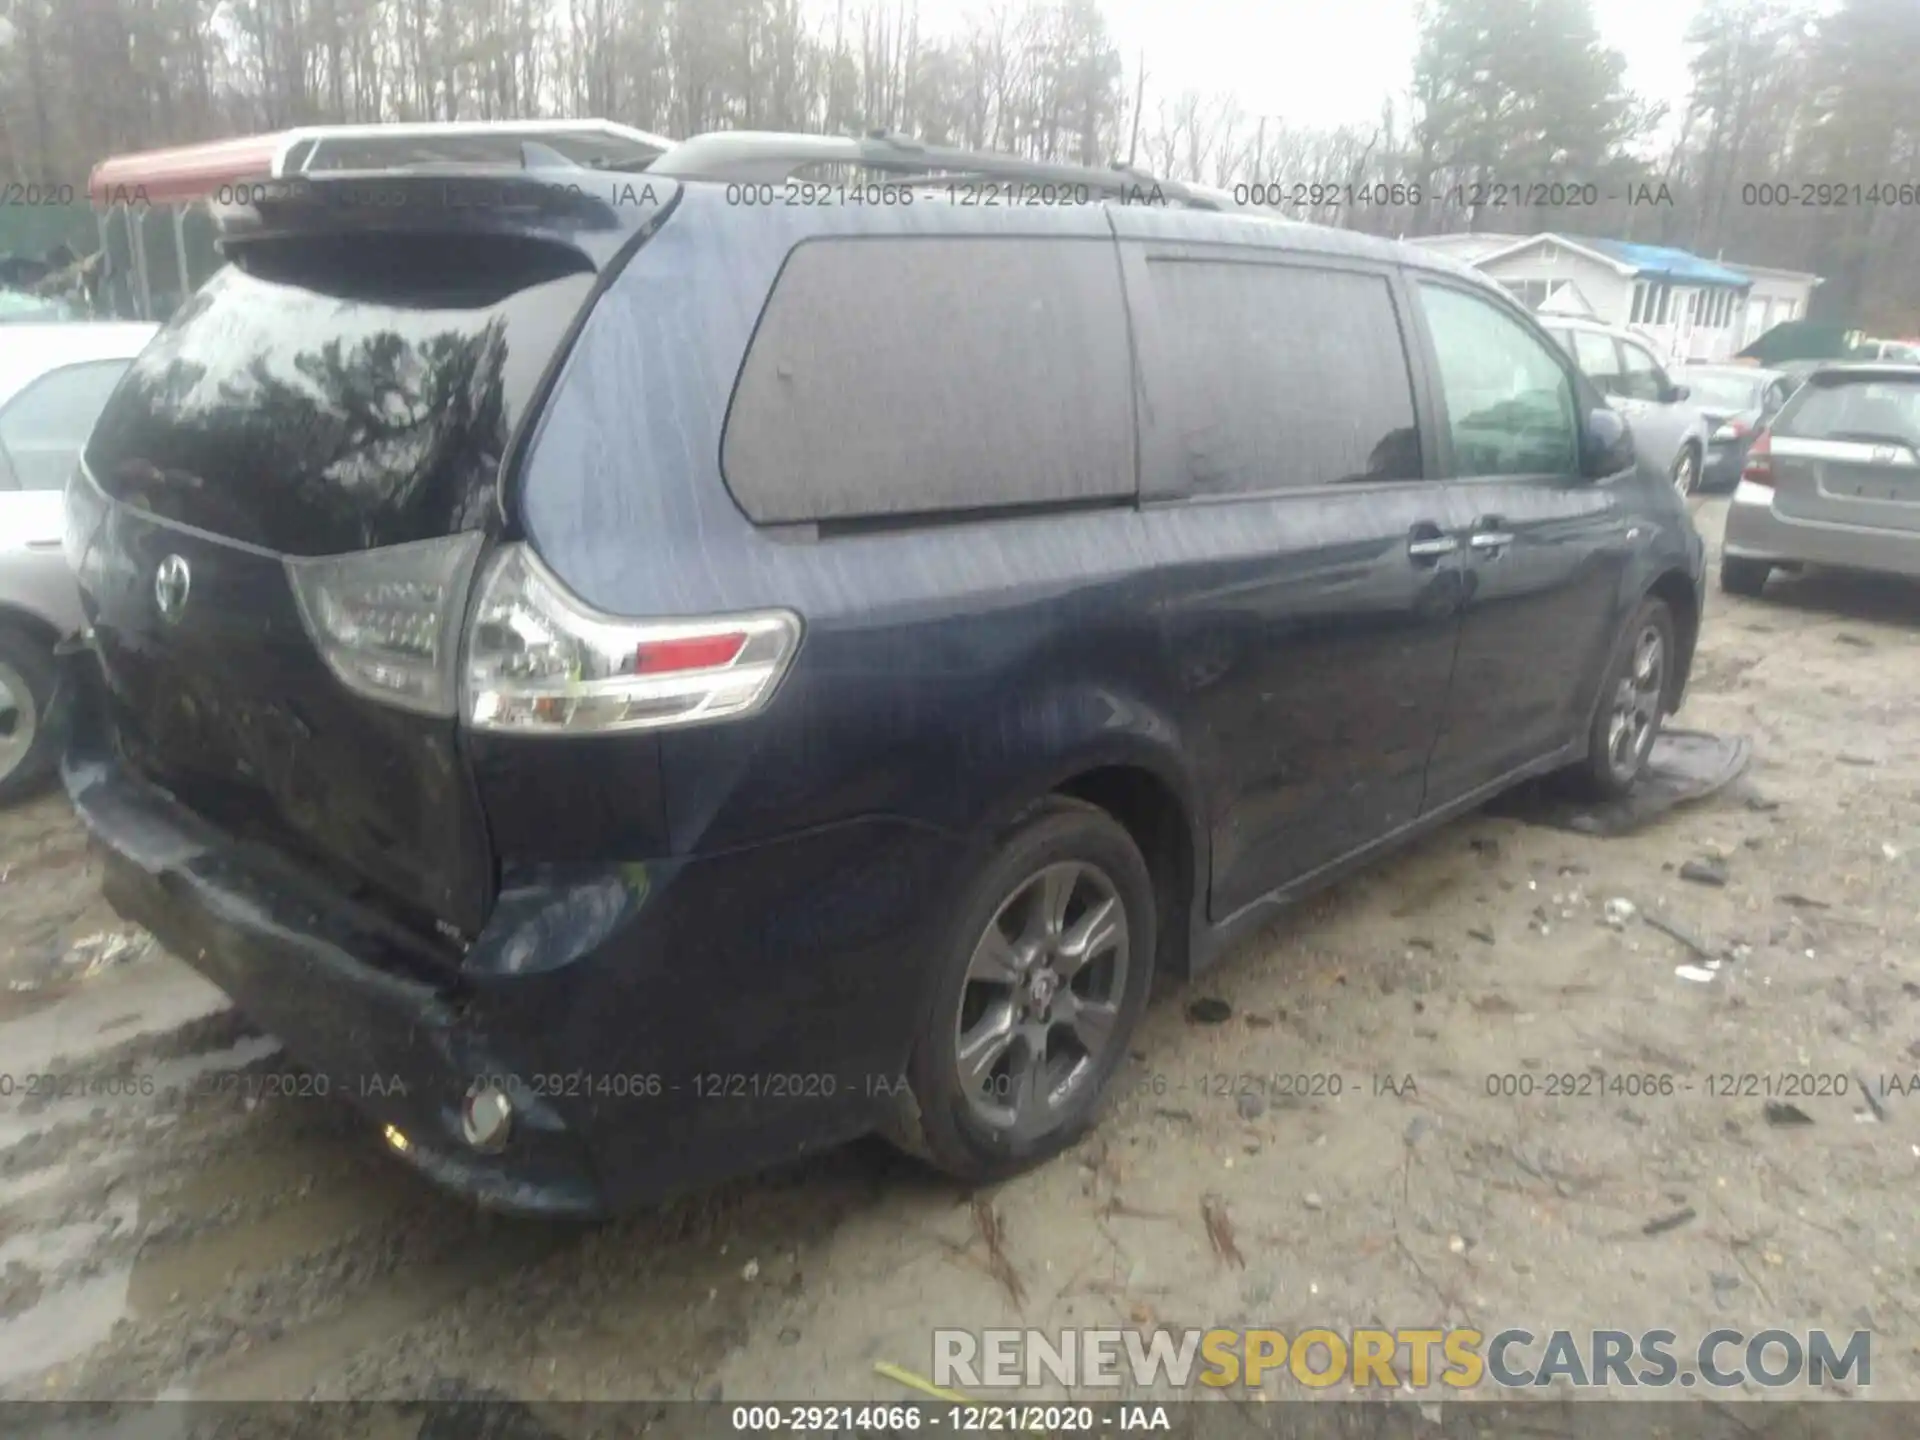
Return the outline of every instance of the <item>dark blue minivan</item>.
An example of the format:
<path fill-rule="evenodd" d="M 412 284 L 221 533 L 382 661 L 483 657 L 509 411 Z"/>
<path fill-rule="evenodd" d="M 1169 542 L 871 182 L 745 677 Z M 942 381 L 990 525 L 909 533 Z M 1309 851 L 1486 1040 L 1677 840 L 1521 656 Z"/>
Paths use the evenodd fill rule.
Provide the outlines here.
<path fill-rule="evenodd" d="M 68 791 L 105 856 L 104 891 L 378 1125 L 394 1152 L 490 1206 L 590 1215 L 878 1130 L 967 1181 L 1004 1176 L 1061 1150 L 1092 1124 L 1159 972 L 1190 975 L 1293 898 L 1524 778 L 1563 768 L 1601 794 L 1629 787 L 1685 685 L 1701 613 L 1702 547 L 1672 486 L 1636 468 L 1630 433 L 1526 312 L 1477 275 L 1410 247 L 1223 209 L 1217 197 L 1136 177 L 867 140 L 736 134 L 685 141 L 644 171 L 386 172 L 290 182 L 220 215 L 227 267 L 181 309 L 112 396 L 69 491 L 68 545 L 90 626 L 72 661 L 90 694 L 62 766 Z M 877 183 L 793 179 L 818 161 L 852 163 Z"/>

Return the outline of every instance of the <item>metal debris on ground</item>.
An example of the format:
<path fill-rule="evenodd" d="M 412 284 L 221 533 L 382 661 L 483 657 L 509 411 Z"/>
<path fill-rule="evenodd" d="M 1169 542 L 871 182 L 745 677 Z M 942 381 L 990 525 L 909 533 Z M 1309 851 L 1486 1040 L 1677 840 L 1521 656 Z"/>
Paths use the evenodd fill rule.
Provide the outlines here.
<path fill-rule="evenodd" d="M 1725 864 L 1720 859 L 1690 859 L 1681 865 L 1678 872 L 1680 879 L 1718 888 L 1725 886 L 1728 878 Z"/>
<path fill-rule="evenodd" d="M 1615 929 L 1623 929 L 1628 921 L 1638 913 L 1638 908 L 1632 901 L 1622 897 L 1613 897 L 1606 901 L 1603 908 L 1603 916 L 1605 923 Z"/>
<path fill-rule="evenodd" d="M 1688 1206 L 1666 1215 L 1649 1220 L 1642 1226 L 1642 1233 L 1647 1236 L 1656 1236 L 1681 1227 L 1696 1218 L 1697 1213 L 1693 1207 Z"/>
<path fill-rule="evenodd" d="M 134 927 L 124 930 L 98 932 L 76 941 L 62 958 L 62 965 L 77 968 L 82 978 L 93 975 L 103 970 L 142 958 L 153 943 L 152 936 L 142 929 Z"/>
<path fill-rule="evenodd" d="M 1812 1117 L 1798 1107 L 1790 1103 L 1781 1101 L 1767 1101 L 1764 1106 L 1763 1112 L 1767 1123 L 1776 1126 L 1791 1126 L 1810 1125 L 1814 1123 Z"/>
<path fill-rule="evenodd" d="M 1219 1258 L 1234 1266 L 1244 1268 L 1245 1262 L 1237 1247 L 1233 1228 L 1226 1209 L 1225 1201 L 1217 1194 L 1209 1193 L 1201 1196 L 1200 1207 L 1203 1220 L 1212 1247 Z"/>
<path fill-rule="evenodd" d="M 1598 804 L 1570 797 L 1549 778 L 1519 788 L 1490 804 L 1488 812 L 1555 829 L 1609 838 L 1636 833 L 1678 806 L 1707 798 L 1724 789 L 1746 771 L 1753 750 L 1745 736 L 1721 736 L 1699 731 L 1667 729 L 1656 738 L 1641 777 L 1626 797 Z"/>

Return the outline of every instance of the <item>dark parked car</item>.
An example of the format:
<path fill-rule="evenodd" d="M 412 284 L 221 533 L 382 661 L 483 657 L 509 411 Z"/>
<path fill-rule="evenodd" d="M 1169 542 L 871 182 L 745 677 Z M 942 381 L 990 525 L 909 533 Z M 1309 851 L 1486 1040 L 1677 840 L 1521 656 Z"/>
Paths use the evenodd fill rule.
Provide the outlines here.
<path fill-rule="evenodd" d="M 1738 482 L 1749 448 L 1758 432 L 1773 417 L 1800 382 L 1798 377 L 1750 366 L 1689 366 L 1680 375 L 1710 426 L 1707 456 L 1701 474 L 1700 489 L 1704 492 L 1730 492 Z"/>
<path fill-rule="evenodd" d="M 1672 486 L 1638 476 L 1627 427 L 1520 306 L 1473 273 L 1414 249 L 1349 233 L 1210 211 L 1211 197 L 1126 176 L 868 141 L 729 135 L 685 141 L 643 175 L 341 176 L 221 217 L 232 262 L 171 321 L 110 402 L 71 491 L 68 537 L 92 632 L 78 667 L 101 687 L 63 767 L 73 802 L 103 848 L 107 897 L 217 983 L 427 1173 L 495 1206 L 588 1214 L 877 1131 L 969 1180 L 1012 1173 L 1061 1149 L 1089 1126 L 1126 1055 L 1153 973 L 1191 974 L 1298 896 L 1524 778 L 1567 767 L 1602 794 L 1629 787 L 1685 685 L 1700 616 L 1702 547 Z M 784 176 L 828 158 L 960 175 L 806 203 Z M 1080 191 L 1095 204 L 974 204 L 993 189 Z"/>

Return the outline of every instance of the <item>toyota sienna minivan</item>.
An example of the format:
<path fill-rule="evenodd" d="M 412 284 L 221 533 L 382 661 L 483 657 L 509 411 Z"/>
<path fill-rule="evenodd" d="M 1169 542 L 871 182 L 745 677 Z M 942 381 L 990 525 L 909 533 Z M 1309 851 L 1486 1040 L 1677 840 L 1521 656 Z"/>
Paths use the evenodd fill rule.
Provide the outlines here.
<path fill-rule="evenodd" d="M 1627 789 L 1685 686 L 1702 609 L 1702 547 L 1672 486 L 1638 473 L 1629 429 L 1524 310 L 1471 271 L 1397 243 L 1219 209 L 1218 197 L 1139 177 L 868 140 L 732 134 L 685 141 L 642 172 L 386 173 L 294 183 L 220 215 L 227 267 L 180 309 L 112 397 L 70 487 L 67 542 L 89 625 L 71 660 L 94 693 L 62 766 L 68 792 L 102 850 L 109 901 L 214 981 L 414 1166 L 489 1206 L 590 1216 L 876 1131 L 968 1182 L 1010 1174 L 1060 1151 L 1093 1124 L 1158 974 L 1191 976 L 1293 899 L 1525 778 L 1561 770 L 1603 796 Z M 790 179 L 817 161 L 855 162 L 876 185 Z"/>

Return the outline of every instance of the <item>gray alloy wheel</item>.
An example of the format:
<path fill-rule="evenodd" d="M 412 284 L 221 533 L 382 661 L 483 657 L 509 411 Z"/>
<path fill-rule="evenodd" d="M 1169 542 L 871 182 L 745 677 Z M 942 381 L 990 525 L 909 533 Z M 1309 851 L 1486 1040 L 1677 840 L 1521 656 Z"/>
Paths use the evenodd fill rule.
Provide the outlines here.
<path fill-rule="evenodd" d="M 1074 860 L 1049 863 L 1015 887 L 979 937 L 969 961 L 955 1021 L 954 1062 L 959 1088 L 973 1116 L 987 1128 L 1025 1138 L 1052 1130 L 1100 1068 L 1118 1034 L 1131 951 L 1127 912 L 1112 878 L 1094 863 Z"/>
<path fill-rule="evenodd" d="M 1692 445 L 1684 446 L 1673 468 L 1672 475 L 1674 487 L 1683 498 L 1690 498 L 1698 492 L 1700 473 L 1700 464 Z"/>
<path fill-rule="evenodd" d="M 20 671 L 0 656 L 0 786 L 16 775 L 26 763 L 40 730 L 40 707 L 31 685 Z"/>
<path fill-rule="evenodd" d="M 1643 764 L 1658 731 L 1667 670 L 1667 644 L 1663 630 L 1657 624 L 1645 623 L 1635 637 L 1630 660 L 1616 686 L 1610 704 L 1606 730 L 1606 762 L 1613 775 L 1623 783 L 1635 778 Z"/>

